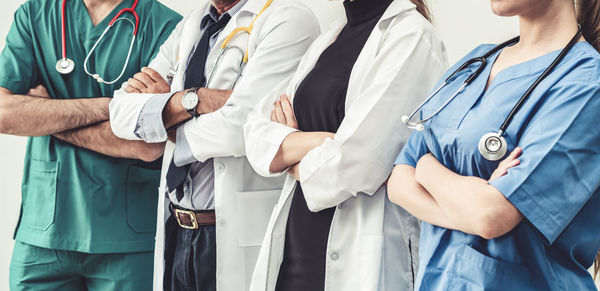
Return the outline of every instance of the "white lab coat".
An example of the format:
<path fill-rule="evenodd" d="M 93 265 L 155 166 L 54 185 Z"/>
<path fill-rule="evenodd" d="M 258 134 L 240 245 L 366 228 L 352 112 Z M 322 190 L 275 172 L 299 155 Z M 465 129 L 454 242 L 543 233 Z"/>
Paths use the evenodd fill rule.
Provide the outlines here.
<path fill-rule="evenodd" d="M 345 117 L 334 138 L 328 139 L 320 146 L 309 152 L 300 163 L 300 180 L 309 209 L 313 212 L 336 206 L 329 236 L 326 262 L 325 291 L 338 291 L 412 290 L 417 268 L 417 247 L 419 231 L 419 221 L 388 200 L 384 183 L 391 172 L 394 161 L 410 133 L 401 120 L 401 116 L 408 113 L 424 97 L 447 68 L 446 54 L 442 43 L 435 35 L 432 26 L 417 12 L 410 0 L 395 0 L 386 11 L 369 38 L 351 73 L 345 106 Z M 261 102 L 249 116 L 244 129 L 247 157 L 256 171 L 265 176 L 276 176 L 282 173 L 269 173 L 269 167 L 283 139 L 295 129 L 270 121 L 270 112 L 274 101 L 283 92 L 293 97 L 298 86 L 310 71 L 321 54 L 335 39 L 346 23 L 345 18 L 314 42 L 291 81 L 282 84 Z M 253 276 L 250 291 L 274 290 L 283 256 L 286 225 L 296 181 L 288 176 L 280 199 L 273 212 Z"/>
<path fill-rule="evenodd" d="M 193 119 L 184 124 L 184 130 L 194 156 L 200 162 L 213 157 L 215 194 L 217 261 L 217 290 L 222 291 L 240 291 L 248 289 L 252 273 L 272 210 L 278 199 L 284 180 L 280 178 L 266 178 L 256 174 L 246 160 L 242 128 L 251 109 L 276 85 L 294 73 L 301 58 L 320 32 L 317 20 L 309 9 L 297 1 L 277 0 L 259 17 L 250 36 L 240 33 L 231 43 L 249 51 L 249 60 L 230 98 L 224 107 L 216 111 Z M 175 68 L 176 73 L 171 84 L 171 92 L 184 90 L 185 72 L 190 54 L 200 34 L 200 22 L 210 6 L 209 1 L 204 0 L 202 7 L 184 18 L 161 48 L 159 53 L 149 66 L 161 74 L 165 80 L 170 69 Z M 114 133 L 119 137 L 131 140 L 139 139 L 134 133 L 138 117 L 145 103 L 154 94 L 128 94 L 121 90 L 117 92 L 110 106 L 111 125 Z M 154 290 L 162 290 L 163 282 L 164 223 L 169 216 L 168 201 L 165 195 L 166 173 L 174 153 L 175 144 L 167 142 L 163 163 L 160 187 L 155 255 Z M 206 73 L 210 75 L 224 39 L 237 27 L 248 26 L 263 7 L 267 0 L 249 0 L 231 20 L 221 33 L 207 60 Z M 230 89 L 237 75 L 241 54 L 227 53 L 217 68 L 215 76 L 207 87 L 215 89 Z"/>

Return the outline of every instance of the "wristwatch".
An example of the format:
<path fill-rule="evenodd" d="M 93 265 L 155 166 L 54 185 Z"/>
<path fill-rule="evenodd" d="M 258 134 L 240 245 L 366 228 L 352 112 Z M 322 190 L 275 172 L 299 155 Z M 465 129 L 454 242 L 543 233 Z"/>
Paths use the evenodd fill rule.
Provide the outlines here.
<path fill-rule="evenodd" d="M 197 88 L 193 89 L 191 89 L 185 92 L 182 99 L 182 104 L 184 108 L 192 117 L 197 117 L 201 115 L 196 111 L 196 108 L 199 102 L 199 99 L 197 93 Z"/>

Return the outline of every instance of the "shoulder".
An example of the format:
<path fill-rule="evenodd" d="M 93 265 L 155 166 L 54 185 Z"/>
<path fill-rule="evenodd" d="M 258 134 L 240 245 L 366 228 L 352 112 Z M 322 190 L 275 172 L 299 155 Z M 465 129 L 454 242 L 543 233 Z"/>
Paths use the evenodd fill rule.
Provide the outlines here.
<path fill-rule="evenodd" d="M 418 12 L 414 7 L 405 10 L 391 18 L 383 19 L 379 22 L 378 27 L 383 33 L 383 41 L 395 46 L 403 50 L 411 48 L 416 48 L 422 51 L 427 51 L 427 55 L 437 58 L 440 63 L 446 68 L 447 66 L 447 55 L 444 43 L 438 35 L 431 22 Z"/>
<path fill-rule="evenodd" d="M 567 57 L 563 66 L 569 73 L 565 75 L 561 81 L 565 83 L 577 82 L 582 83 L 587 83 L 592 86 L 600 86 L 600 53 L 587 42 L 580 42 L 574 46 L 572 50 Z"/>
<path fill-rule="evenodd" d="M 256 26 L 258 32 L 257 37 L 261 38 L 260 35 L 265 35 L 279 29 L 288 30 L 290 38 L 291 37 L 309 36 L 314 39 L 320 34 L 320 29 L 318 21 L 312 10 L 300 1 L 284 0 L 279 1 L 274 1 L 268 9 L 257 19 Z"/>
<path fill-rule="evenodd" d="M 14 18 L 15 21 L 22 21 L 29 20 L 33 23 L 39 22 L 43 23 L 47 22 L 46 18 L 52 13 L 60 13 L 59 9 L 60 9 L 62 1 L 58 0 L 29 0 L 24 3 L 20 5 L 18 9 L 15 11 Z"/>
<path fill-rule="evenodd" d="M 167 23 L 178 22 L 183 18 L 180 14 L 161 3 L 157 0 L 141 0 L 140 3 L 144 10 L 142 13 L 149 15 L 151 21 L 161 23 Z"/>
<path fill-rule="evenodd" d="M 301 25 L 318 26 L 318 21 L 311 9 L 300 1 L 284 0 L 280 1 L 274 1 L 271 5 L 265 12 L 265 24 L 271 24 L 285 22 L 293 23 L 296 25 Z"/>

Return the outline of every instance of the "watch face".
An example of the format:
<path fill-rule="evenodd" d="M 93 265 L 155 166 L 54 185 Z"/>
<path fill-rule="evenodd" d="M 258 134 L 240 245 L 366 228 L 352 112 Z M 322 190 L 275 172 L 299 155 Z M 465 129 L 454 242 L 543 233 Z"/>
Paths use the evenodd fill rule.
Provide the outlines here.
<path fill-rule="evenodd" d="M 182 104 L 185 109 L 188 110 L 194 109 L 198 103 L 198 98 L 196 93 L 194 92 L 189 92 L 185 94 L 182 99 Z"/>

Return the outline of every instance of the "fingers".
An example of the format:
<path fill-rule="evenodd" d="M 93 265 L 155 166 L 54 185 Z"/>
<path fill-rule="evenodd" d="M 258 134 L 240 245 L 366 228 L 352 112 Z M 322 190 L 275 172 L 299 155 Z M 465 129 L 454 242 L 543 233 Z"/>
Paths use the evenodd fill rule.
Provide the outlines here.
<path fill-rule="evenodd" d="M 511 153 L 508 157 L 499 164 L 497 169 L 493 172 L 489 180 L 490 181 L 492 181 L 507 174 L 509 169 L 517 166 L 520 165 L 520 161 L 518 158 L 522 153 L 522 149 L 518 147 L 511 152 Z"/>
<path fill-rule="evenodd" d="M 511 153 L 508 158 L 508 159 L 512 159 L 513 160 L 519 157 L 522 153 L 522 149 L 520 147 L 516 147 Z"/>
<path fill-rule="evenodd" d="M 291 127 L 297 129 L 297 123 L 292 105 L 289 99 L 286 95 L 282 95 L 280 101 L 281 99 L 282 108 L 287 122 L 286 124 Z"/>
<path fill-rule="evenodd" d="M 124 90 L 126 91 L 124 92 L 131 93 L 141 93 L 141 91 L 140 90 L 129 85 L 127 86 L 126 86 Z"/>
<path fill-rule="evenodd" d="M 143 68 L 142 68 L 141 72 L 145 74 L 155 82 L 157 82 L 164 81 L 164 80 L 160 74 L 151 68 L 145 67 Z"/>
<path fill-rule="evenodd" d="M 170 86 L 159 73 L 154 70 L 150 68 L 144 67 L 140 73 L 136 74 L 140 79 L 140 81 L 144 82 L 147 88 L 147 93 L 170 93 Z"/>
<path fill-rule="evenodd" d="M 153 83 L 155 83 L 153 79 L 145 73 L 139 72 L 134 75 L 134 79 L 138 81 L 143 84 L 144 88 L 148 88 L 152 87 Z M 141 87 L 140 89 L 142 89 Z"/>
<path fill-rule="evenodd" d="M 129 92 L 132 93 L 140 93 L 144 90 L 146 89 L 145 85 L 138 80 L 133 78 L 130 78 L 128 81 L 128 87 L 131 87 L 135 90 L 133 91 L 137 90 L 137 92 Z"/>
<path fill-rule="evenodd" d="M 509 156 L 502 161 L 500 163 L 498 167 L 500 168 L 501 167 L 515 160 L 522 154 L 522 150 L 520 147 L 516 147 L 509 155 Z"/>
<path fill-rule="evenodd" d="M 275 110 L 274 108 L 271 112 L 270 119 L 271 117 L 271 121 L 276 122 L 278 122 Z"/>
<path fill-rule="evenodd" d="M 283 124 L 287 124 L 287 123 L 284 112 L 283 113 L 282 105 L 280 100 L 277 100 L 275 103 L 275 111 L 278 122 Z"/>

